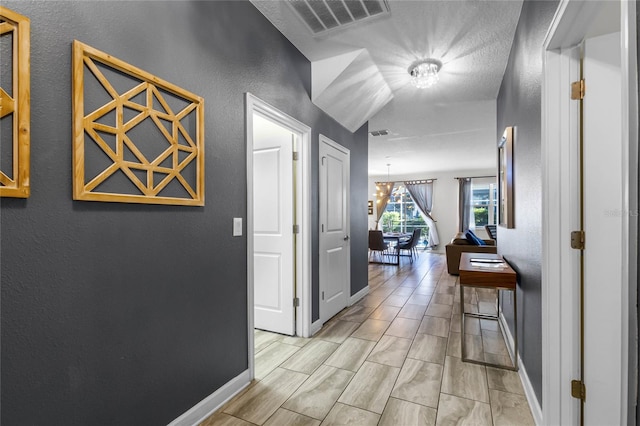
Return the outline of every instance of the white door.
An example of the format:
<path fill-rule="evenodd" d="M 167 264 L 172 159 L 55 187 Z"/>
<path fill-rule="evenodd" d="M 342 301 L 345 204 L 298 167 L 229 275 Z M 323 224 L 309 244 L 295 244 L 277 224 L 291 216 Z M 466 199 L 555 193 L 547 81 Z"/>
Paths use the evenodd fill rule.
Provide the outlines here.
<path fill-rule="evenodd" d="M 294 266 L 295 262 L 294 255 L 293 153 L 295 136 L 291 131 L 254 112 L 253 117 L 253 208 L 254 250 L 253 256 L 254 266 L 254 323 L 256 328 L 290 335 L 294 335 Z"/>
<path fill-rule="evenodd" d="M 319 158 L 320 157 L 319 184 L 320 198 L 319 202 L 320 236 L 320 321 L 325 322 L 346 307 L 350 291 L 349 193 L 350 175 L 350 151 L 320 134 Z"/>
<path fill-rule="evenodd" d="M 623 396 L 621 383 L 623 336 L 618 319 L 622 305 L 622 252 L 623 242 L 621 236 L 623 213 L 622 168 L 622 116 L 620 48 L 620 32 L 607 35 L 586 39 L 584 54 L 584 75 L 586 90 L 584 101 L 584 169 L 583 173 L 584 193 L 584 225 L 585 229 L 584 274 L 584 378 L 587 391 L 584 406 L 584 425 L 622 424 L 620 402 Z"/>

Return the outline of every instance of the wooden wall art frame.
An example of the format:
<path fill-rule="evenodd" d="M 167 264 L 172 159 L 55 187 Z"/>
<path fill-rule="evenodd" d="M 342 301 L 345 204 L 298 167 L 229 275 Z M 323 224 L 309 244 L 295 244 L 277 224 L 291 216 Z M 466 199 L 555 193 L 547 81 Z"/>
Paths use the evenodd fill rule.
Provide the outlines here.
<path fill-rule="evenodd" d="M 509 229 L 515 227 L 514 214 L 514 191 L 513 158 L 514 127 L 507 127 L 504 132 L 502 137 L 498 144 L 498 201 L 499 225 Z"/>
<path fill-rule="evenodd" d="M 73 161 L 74 167 L 73 200 L 154 204 L 204 206 L 204 100 L 200 97 L 76 40 L 73 44 L 73 130 L 74 134 Z M 168 143 L 167 147 L 157 158 L 147 158 L 127 135 L 128 132 L 149 117 L 163 136 L 162 143 Z M 108 157 L 112 163 L 104 170 L 87 182 L 85 174 L 85 144 L 88 136 Z M 85 73 L 91 73 L 112 99 L 94 111 L 85 112 Z M 140 194 L 123 194 L 97 191 L 97 187 L 119 170 L 135 185 Z M 118 93 L 113 84 L 109 82 L 100 67 L 110 68 L 141 83 L 123 93 Z M 170 196 L 164 196 L 160 193 L 176 179 L 190 197 L 180 198 Z M 179 111 L 172 111 L 162 93 L 169 93 L 189 105 Z M 196 168 L 195 184 L 191 185 L 181 173 L 192 161 Z M 183 122 L 195 111 L 195 138 L 191 138 Z M 115 110 L 116 114 L 115 127 L 100 123 L 99 119 Z M 114 149 L 101 137 L 100 133 L 113 135 L 116 141 Z M 138 113 L 133 118 L 124 120 L 124 108 Z M 125 159 L 125 150 L 130 153 L 129 158 Z M 134 101 L 134 97 L 145 101 Z M 135 158 L 131 161 L 131 152 Z"/>
<path fill-rule="evenodd" d="M 30 20 L 26 17 L 0 6 L 0 38 L 12 34 L 12 85 L 11 89 L 0 87 L 0 119 L 12 114 L 12 172 L 0 170 L 0 196 L 5 197 L 27 198 L 30 194 Z"/>

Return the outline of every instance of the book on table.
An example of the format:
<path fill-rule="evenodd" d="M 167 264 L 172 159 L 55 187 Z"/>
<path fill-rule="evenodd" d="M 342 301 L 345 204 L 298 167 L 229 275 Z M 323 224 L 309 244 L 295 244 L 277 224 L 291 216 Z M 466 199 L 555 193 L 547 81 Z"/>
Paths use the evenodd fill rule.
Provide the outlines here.
<path fill-rule="evenodd" d="M 470 263 L 472 267 L 484 269 L 507 269 L 508 267 L 504 262 L 496 263 L 477 262 L 471 261 Z"/>
<path fill-rule="evenodd" d="M 504 260 L 502 259 L 488 258 L 472 258 L 471 257 L 470 262 L 483 263 L 504 263 Z"/>

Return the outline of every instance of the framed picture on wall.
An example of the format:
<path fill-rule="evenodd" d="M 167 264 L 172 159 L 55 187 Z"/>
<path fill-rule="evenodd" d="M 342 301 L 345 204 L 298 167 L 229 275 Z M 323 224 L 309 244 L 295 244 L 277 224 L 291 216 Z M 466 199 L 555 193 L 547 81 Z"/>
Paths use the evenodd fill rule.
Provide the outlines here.
<path fill-rule="evenodd" d="M 160 78 L 76 40 L 73 44 L 73 112 L 74 116 L 73 173 L 73 200 L 88 201 L 198 206 L 204 206 L 204 99 Z"/>
<path fill-rule="evenodd" d="M 513 170 L 513 154 L 514 132 L 514 127 L 507 127 L 504 132 L 498 144 L 498 203 L 499 225 L 506 228 L 515 228 L 514 215 L 514 193 Z"/>
<path fill-rule="evenodd" d="M 0 34 L 2 54 L 2 62 L 4 66 L 0 67 L 0 117 L 1 121 L 0 140 L 0 197 L 28 198 L 30 194 L 30 87 L 30 19 L 0 5 Z"/>

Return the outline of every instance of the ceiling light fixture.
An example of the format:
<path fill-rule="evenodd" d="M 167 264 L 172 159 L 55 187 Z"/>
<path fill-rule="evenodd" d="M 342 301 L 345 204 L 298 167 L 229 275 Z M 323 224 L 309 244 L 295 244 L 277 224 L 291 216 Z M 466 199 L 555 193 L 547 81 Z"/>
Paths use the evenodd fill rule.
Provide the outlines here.
<path fill-rule="evenodd" d="M 420 60 L 415 62 L 409 67 L 408 71 L 411 76 L 411 81 L 414 86 L 421 89 L 430 87 L 437 83 L 439 79 L 439 71 L 443 64 L 438 60 L 429 58 L 430 59 Z"/>
<path fill-rule="evenodd" d="M 385 136 L 389 134 L 389 130 L 387 129 L 381 129 L 383 130 L 378 130 L 370 131 L 369 133 L 370 135 L 375 137 L 380 136 Z"/>

